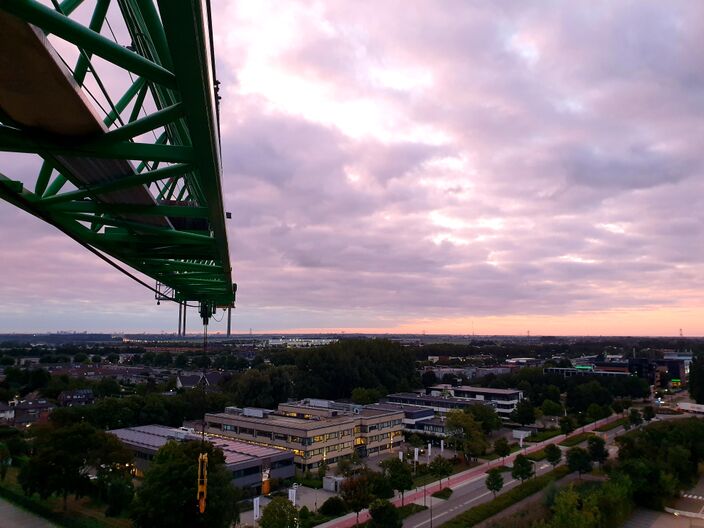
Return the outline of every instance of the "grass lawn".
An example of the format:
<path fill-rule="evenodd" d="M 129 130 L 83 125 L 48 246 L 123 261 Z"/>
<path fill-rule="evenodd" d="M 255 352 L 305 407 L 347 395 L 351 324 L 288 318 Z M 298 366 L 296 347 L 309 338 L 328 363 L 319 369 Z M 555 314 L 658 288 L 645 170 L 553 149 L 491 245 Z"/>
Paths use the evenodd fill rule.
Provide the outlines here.
<path fill-rule="evenodd" d="M 573 447 L 587 440 L 587 439 L 594 434 L 590 432 L 583 432 L 569 437 L 559 443 L 560 446 L 569 447 Z"/>
<path fill-rule="evenodd" d="M 529 442 L 538 443 L 549 439 L 562 434 L 562 430 L 556 428 L 554 429 L 547 429 L 536 433 L 525 439 L 525 441 Z"/>
<path fill-rule="evenodd" d="M 539 450 L 526 455 L 526 458 L 533 461 L 539 461 L 545 459 L 546 457 L 545 449 L 541 449 Z"/>
<path fill-rule="evenodd" d="M 454 491 L 450 488 L 445 488 L 443 489 L 438 491 L 432 494 L 433 497 L 439 498 L 445 500 L 449 499 L 453 492 Z"/>
<path fill-rule="evenodd" d="M 504 465 L 500 465 L 502 466 L 497 466 L 494 468 L 490 468 L 493 469 L 498 469 L 500 473 L 501 472 L 509 472 L 513 469 L 511 467 Z M 491 470 L 487 470 L 486 473 L 489 474 L 487 473 Z"/>
<path fill-rule="evenodd" d="M 500 458 L 496 453 L 492 452 L 488 454 L 481 457 L 480 458 L 484 460 L 491 461 Z M 510 452 L 513 453 L 520 450 L 520 447 L 518 443 L 513 443 L 509 446 L 511 450 Z"/>
<path fill-rule="evenodd" d="M 132 528 L 132 523 L 127 517 L 108 517 L 104 515 L 105 506 L 97 503 L 86 497 L 77 500 L 73 495 L 68 496 L 66 513 L 62 512 L 63 502 L 61 497 L 53 496 L 45 500 L 39 499 L 37 495 L 30 497 L 25 496 L 21 487 L 17 482 L 18 468 L 9 468 L 6 478 L 0 485 L 0 496 L 27 510 L 49 519 L 59 526 L 70 528 Z"/>
<path fill-rule="evenodd" d="M 607 432 L 624 425 L 628 422 L 628 418 L 622 418 L 596 428 L 596 431 L 601 432 Z"/>

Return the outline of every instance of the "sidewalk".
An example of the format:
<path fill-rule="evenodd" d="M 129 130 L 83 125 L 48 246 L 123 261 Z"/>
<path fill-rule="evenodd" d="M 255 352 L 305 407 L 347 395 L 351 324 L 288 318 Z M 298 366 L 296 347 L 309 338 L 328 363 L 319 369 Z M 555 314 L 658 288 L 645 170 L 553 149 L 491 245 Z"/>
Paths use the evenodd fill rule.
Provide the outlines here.
<path fill-rule="evenodd" d="M 55 525 L 41 517 L 26 511 L 18 507 L 4 499 L 0 498 L 0 528 L 57 528 Z"/>

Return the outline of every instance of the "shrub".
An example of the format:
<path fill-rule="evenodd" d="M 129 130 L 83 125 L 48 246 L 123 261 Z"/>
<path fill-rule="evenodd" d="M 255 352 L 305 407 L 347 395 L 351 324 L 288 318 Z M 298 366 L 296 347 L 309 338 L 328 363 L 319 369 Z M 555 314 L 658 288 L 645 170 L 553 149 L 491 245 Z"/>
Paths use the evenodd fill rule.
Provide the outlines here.
<path fill-rule="evenodd" d="M 319 509 L 320 513 L 327 516 L 339 516 L 344 514 L 348 511 L 345 503 L 339 496 L 334 496 L 329 498 L 323 503 Z"/>

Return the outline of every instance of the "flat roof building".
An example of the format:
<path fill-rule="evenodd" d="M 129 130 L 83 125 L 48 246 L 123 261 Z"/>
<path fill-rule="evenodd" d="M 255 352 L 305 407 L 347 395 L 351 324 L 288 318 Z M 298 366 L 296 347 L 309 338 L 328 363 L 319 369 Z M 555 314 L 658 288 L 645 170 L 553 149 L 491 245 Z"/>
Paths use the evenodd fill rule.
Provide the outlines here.
<path fill-rule="evenodd" d="M 246 442 L 285 449 L 293 453 L 296 467 L 302 471 L 317 468 L 321 463 L 332 464 L 356 451 L 359 456 L 364 457 L 399 447 L 403 439 L 403 411 L 339 403 L 323 400 L 308 399 L 300 402 L 280 404 L 277 411 L 252 408 L 228 408 L 222 413 L 205 414 L 206 432 L 234 438 Z"/>
<path fill-rule="evenodd" d="M 473 405 L 482 404 L 493 406 L 491 402 L 479 402 L 448 396 L 427 395 L 407 392 L 405 393 L 396 393 L 387 395 L 385 399 L 388 403 L 401 404 L 409 406 L 416 406 L 422 408 L 428 408 L 437 413 L 445 413 L 452 410 L 461 410 Z"/>
<path fill-rule="evenodd" d="M 503 418 L 508 418 L 523 397 L 522 391 L 515 389 L 505 389 L 471 386 L 464 385 L 460 386 L 453 386 L 446 384 L 440 384 L 429 387 L 429 391 L 430 395 L 439 397 L 450 396 L 460 400 L 470 401 L 476 403 L 489 403 L 493 405 L 498 415 Z"/>
<path fill-rule="evenodd" d="M 227 470 L 231 472 L 234 486 L 252 490 L 260 494 L 263 480 L 273 478 L 292 478 L 295 473 L 292 454 L 285 450 L 246 443 L 206 433 L 206 440 L 223 451 Z M 146 469 L 158 450 L 170 441 L 201 441 L 201 436 L 185 428 L 172 428 L 160 425 L 148 425 L 107 431 L 117 437 L 128 448 L 133 451 L 138 472 L 142 472 Z"/>

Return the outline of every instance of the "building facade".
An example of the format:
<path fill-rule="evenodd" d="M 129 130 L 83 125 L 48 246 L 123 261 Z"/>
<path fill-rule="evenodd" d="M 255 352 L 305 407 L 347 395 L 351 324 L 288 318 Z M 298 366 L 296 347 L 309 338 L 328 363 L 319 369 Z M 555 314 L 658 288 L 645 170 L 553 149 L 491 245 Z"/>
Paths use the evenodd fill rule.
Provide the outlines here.
<path fill-rule="evenodd" d="M 336 403 L 331 401 L 311 399 L 293 403 L 280 404 L 277 411 L 253 408 L 227 408 L 224 413 L 205 414 L 206 432 L 255 444 L 285 449 L 293 453 L 296 467 L 302 471 L 315 469 L 322 463 L 333 464 L 342 458 L 349 457 L 354 452 L 363 457 L 391 450 L 400 446 L 403 440 L 403 423 L 404 413 L 400 411 Z"/>

